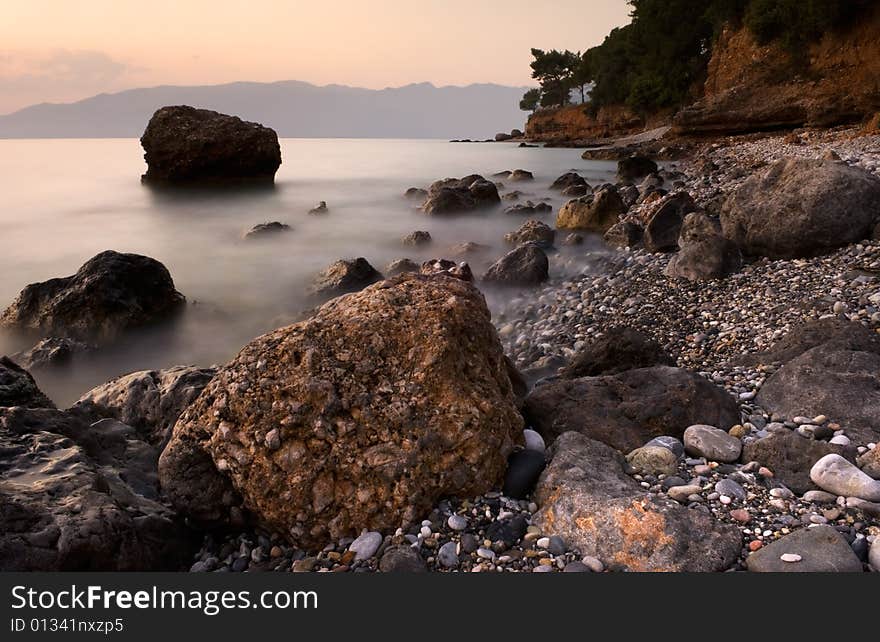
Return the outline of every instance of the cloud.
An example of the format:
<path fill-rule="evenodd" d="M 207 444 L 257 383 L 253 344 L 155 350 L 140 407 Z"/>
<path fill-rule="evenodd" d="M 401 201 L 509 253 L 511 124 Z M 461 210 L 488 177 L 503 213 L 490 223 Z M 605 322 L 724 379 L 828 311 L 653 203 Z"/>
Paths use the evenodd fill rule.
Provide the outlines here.
<path fill-rule="evenodd" d="M 18 50 L 0 50 L 0 110 L 15 108 L 36 102 L 75 100 L 95 93 L 116 90 L 131 82 L 143 69 L 115 59 L 103 51 L 57 49 L 45 52 Z"/>

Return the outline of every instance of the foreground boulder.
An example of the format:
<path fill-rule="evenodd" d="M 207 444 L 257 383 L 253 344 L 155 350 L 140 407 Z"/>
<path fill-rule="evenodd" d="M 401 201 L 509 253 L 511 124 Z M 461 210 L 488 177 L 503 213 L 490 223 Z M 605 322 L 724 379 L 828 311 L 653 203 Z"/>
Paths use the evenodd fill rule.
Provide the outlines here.
<path fill-rule="evenodd" d="M 596 339 L 575 354 L 570 363 L 559 372 L 562 377 L 570 379 L 615 374 L 630 370 L 660 365 L 671 366 L 675 365 L 674 359 L 655 341 L 639 331 L 624 326 L 615 326 L 604 332 L 602 336 Z"/>
<path fill-rule="evenodd" d="M 134 429 L 109 419 L 90 426 L 73 414 L 51 409 L 0 408 L 0 450 L 5 454 L 0 463 L 0 571 L 144 571 L 179 570 L 191 561 L 192 541 L 190 534 L 158 499 L 156 464 L 158 451 L 138 439 Z"/>
<path fill-rule="evenodd" d="M 322 296 L 334 296 L 357 291 L 382 279 L 382 276 L 364 257 L 353 259 L 344 259 L 335 262 L 318 274 L 310 290 L 313 295 Z"/>
<path fill-rule="evenodd" d="M 841 572 L 862 572 L 862 564 L 845 539 L 831 526 L 823 524 L 808 528 L 802 528 L 750 554 L 746 559 L 747 569 L 752 572 L 809 572 L 818 573 Z M 786 561 L 781 558 L 785 555 L 795 561 Z"/>
<path fill-rule="evenodd" d="M 571 200 L 561 207 L 557 215 L 556 225 L 557 229 L 570 229 L 585 230 L 603 234 L 618 222 L 620 215 L 626 212 L 626 208 L 616 189 L 612 186 L 605 186 L 583 197 Z"/>
<path fill-rule="evenodd" d="M 724 203 L 721 213 L 721 222 L 724 235 L 739 246 L 746 254 L 780 258 L 806 257 L 867 238 L 880 213 L 880 180 L 868 171 L 839 162 L 791 158 L 778 161 L 763 172 L 752 176 L 742 183 Z"/>
<path fill-rule="evenodd" d="M 152 116 L 141 139 L 148 169 L 142 180 L 152 183 L 169 184 L 242 182 L 243 181 L 272 183 L 276 172 L 281 163 L 281 153 L 277 135 L 273 130 L 254 123 L 243 121 L 237 117 L 187 106 L 169 106 L 160 109 Z"/>
<path fill-rule="evenodd" d="M 89 260 L 73 276 L 57 278 L 27 286 L 0 316 L 0 325 L 16 330 L 88 341 L 109 341 L 117 339 L 124 331 L 168 319 L 180 310 L 186 299 L 175 288 L 170 273 L 160 262 L 145 256 L 106 251 Z"/>
<path fill-rule="evenodd" d="M 733 397 L 724 390 L 698 375 L 682 369 L 665 366 L 657 366 L 627 371 L 614 375 L 553 381 L 535 388 L 525 400 L 524 414 L 531 425 L 549 443 L 565 432 L 575 431 L 627 453 L 641 446 L 654 437 L 665 435 L 681 438 L 689 426 L 700 423 L 728 428 L 740 421 L 739 407 Z"/>
<path fill-rule="evenodd" d="M 801 494 L 817 488 L 810 479 L 810 470 L 816 462 L 826 455 L 834 453 L 843 456 L 852 461 L 856 452 L 854 447 L 837 445 L 819 440 L 806 439 L 793 431 L 786 430 L 772 433 L 766 437 L 745 443 L 743 447 L 742 458 L 744 462 L 756 461 L 770 469 L 776 479 L 796 493 Z"/>
<path fill-rule="evenodd" d="M 522 425 L 502 348 L 482 295 L 471 285 L 454 277 L 405 274 L 325 304 L 309 320 L 275 331 L 251 342 L 232 362 L 221 369 L 199 398 L 183 413 L 160 460 L 159 472 L 163 490 L 179 510 L 195 518 L 223 521 L 239 500 L 265 526 L 288 535 L 298 545 L 321 547 L 331 540 L 357 535 L 363 529 L 386 531 L 420 520 L 444 496 L 470 497 L 497 487 L 503 477 L 508 455 L 522 439 Z"/>
<path fill-rule="evenodd" d="M 31 374 L 7 357 L 3 356 L 0 359 L 0 408 L 7 407 L 22 406 L 32 408 L 55 408 L 53 404 L 38 387 Z"/>
<path fill-rule="evenodd" d="M 741 550 L 741 534 L 737 527 L 719 523 L 707 512 L 687 508 L 671 500 L 648 497 L 637 481 L 625 474 L 623 457 L 614 449 L 580 434 L 568 432 L 560 436 L 550 449 L 552 460 L 540 478 L 533 497 L 541 508 L 533 520 L 544 532 L 557 534 L 582 554 L 599 558 L 612 570 L 644 572 L 704 572 L 725 570 L 735 562 Z"/>
<path fill-rule="evenodd" d="M 75 409 L 95 419 L 104 418 L 113 418 L 136 429 L 147 443 L 160 448 L 166 443 L 172 429 L 182 411 L 195 400 L 216 373 L 214 369 L 189 366 L 178 366 L 167 369 L 136 372 L 118 377 L 89 391 L 78 400 Z"/>
<path fill-rule="evenodd" d="M 526 286 L 539 284 L 547 280 L 549 276 L 549 261 L 547 255 L 537 244 L 529 242 L 519 246 L 491 265 L 483 277 L 484 281 L 507 285 L 519 285 Z"/>
<path fill-rule="evenodd" d="M 450 178 L 435 182 L 429 187 L 427 199 L 421 207 L 426 214 L 436 215 L 463 213 L 500 204 L 500 198 L 495 184 L 478 175 L 471 175 L 460 179 Z"/>
<path fill-rule="evenodd" d="M 787 363 L 773 374 L 760 389 L 756 401 L 762 408 L 785 417 L 826 415 L 845 429 L 847 435 L 860 443 L 875 442 L 880 432 L 880 386 L 880 353 L 846 349 L 850 346 L 830 342 L 810 349 Z"/>
<path fill-rule="evenodd" d="M 740 269 L 742 265 L 742 257 L 738 248 L 721 234 L 720 223 L 701 212 L 693 212 L 686 215 L 682 224 L 678 243 L 680 250 L 671 259 L 665 271 L 667 276 L 683 278 L 694 281 L 722 278 Z"/>

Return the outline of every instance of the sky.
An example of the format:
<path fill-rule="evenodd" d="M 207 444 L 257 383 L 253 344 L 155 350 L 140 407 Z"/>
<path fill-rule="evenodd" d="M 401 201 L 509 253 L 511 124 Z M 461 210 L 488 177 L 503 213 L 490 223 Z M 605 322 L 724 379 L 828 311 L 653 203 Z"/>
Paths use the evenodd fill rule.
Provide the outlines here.
<path fill-rule="evenodd" d="M 334 83 L 371 88 L 395 87 L 424 80 L 439 85 L 463 85 L 479 82 L 530 86 L 530 47 L 584 50 L 599 43 L 612 28 L 629 22 L 626 0 L 75 0 L 0 0 L 0 115 L 38 102 L 70 102 L 99 93 L 162 84 L 213 84 L 236 81 L 301 80 L 321 85 Z"/>

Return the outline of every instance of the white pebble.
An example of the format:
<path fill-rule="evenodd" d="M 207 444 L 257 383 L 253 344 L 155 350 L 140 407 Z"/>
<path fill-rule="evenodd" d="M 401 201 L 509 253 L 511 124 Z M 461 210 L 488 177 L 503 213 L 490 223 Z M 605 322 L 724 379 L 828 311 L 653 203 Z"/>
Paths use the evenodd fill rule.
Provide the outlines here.
<path fill-rule="evenodd" d="M 801 555 L 791 553 L 785 553 L 780 556 L 780 558 L 783 562 L 792 563 L 800 562 L 802 559 Z"/>

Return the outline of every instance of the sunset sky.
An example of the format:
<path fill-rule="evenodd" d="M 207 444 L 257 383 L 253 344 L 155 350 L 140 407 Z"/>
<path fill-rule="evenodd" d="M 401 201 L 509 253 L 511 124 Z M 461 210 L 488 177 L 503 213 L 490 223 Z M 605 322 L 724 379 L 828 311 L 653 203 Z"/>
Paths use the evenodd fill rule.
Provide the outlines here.
<path fill-rule="evenodd" d="M 322 84 L 335 83 L 375 88 L 427 81 L 440 85 L 485 82 L 528 86 L 530 47 L 582 50 L 599 43 L 611 28 L 627 23 L 629 9 L 624 0 L 436 0 L 153 0 L 149 2 L 126 0 L 4 0 L 0 26 L 0 115 L 37 102 L 69 102 L 102 92 L 162 84 L 213 84 L 240 80 L 269 81 L 292 79 Z"/>

